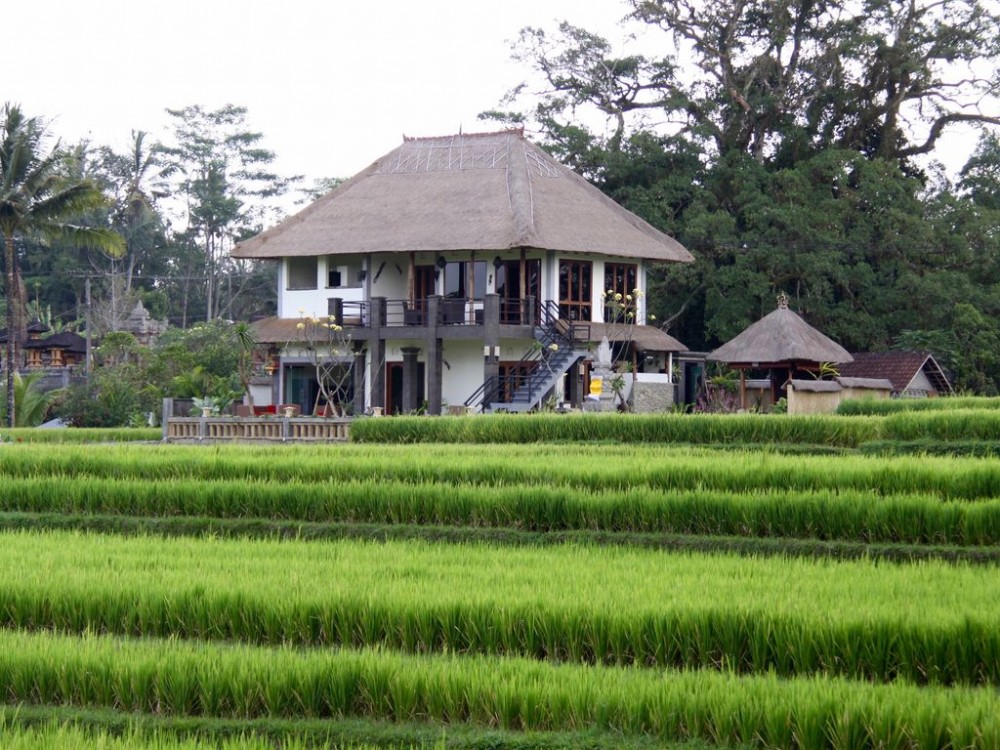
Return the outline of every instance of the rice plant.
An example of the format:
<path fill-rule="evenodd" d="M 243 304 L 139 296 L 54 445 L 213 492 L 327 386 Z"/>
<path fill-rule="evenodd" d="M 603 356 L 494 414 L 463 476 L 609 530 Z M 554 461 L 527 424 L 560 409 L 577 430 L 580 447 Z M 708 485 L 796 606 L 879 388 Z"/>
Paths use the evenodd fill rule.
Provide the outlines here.
<path fill-rule="evenodd" d="M 412 652 L 513 653 L 548 660 L 686 667 L 725 667 L 739 672 L 832 673 L 882 680 L 905 678 L 916 682 L 1000 684 L 1000 584 L 992 568 L 929 562 L 907 565 L 690 554 L 598 547 L 501 548 L 409 542 L 339 542 L 330 544 L 250 540 L 130 538 L 57 532 L 21 533 L 0 534 L 0 623 L 8 627 L 235 640 L 253 643 L 367 646 L 381 644 Z M 190 693 L 190 684 L 171 685 L 178 696 Z"/>
<path fill-rule="evenodd" d="M 772 675 L 743 677 L 724 672 L 681 672 L 543 664 L 515 658 L 460 656 L 404 656 L 376 650 L 303 652 L 288 648 L 267 649 L 147 640 L 132 642 L 97 636 L 76 637 L 0 632 L 0 688 L 10 701 L 86 707 L 113 706 L 122 711 L 241 718 L 331 718 L 356 716 L 396 721 L 426 720 L 522 730 L 610 730 L 629 736 L 645 734 L 669 740 L 700 738 L 714 743 L 828 749 L 875 747 L 899 750 L 921 747 L 995 748 L 1000 745 L 1000 700 L 993 690 L 966 688 L 917 688 L 909 684 L 878 685 L 842 679 L 778 679 Z"/>

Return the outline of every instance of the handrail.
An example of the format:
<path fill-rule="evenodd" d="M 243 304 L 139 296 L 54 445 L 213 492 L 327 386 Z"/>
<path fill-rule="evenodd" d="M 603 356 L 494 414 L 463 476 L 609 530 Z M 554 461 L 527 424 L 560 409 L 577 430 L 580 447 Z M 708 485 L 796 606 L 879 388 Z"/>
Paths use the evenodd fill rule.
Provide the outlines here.
<path fill-rule="evenodd" d="M 526 395 L 529 401 L 533 400 L 539 388 L 547 383 L 554 371 L 551 363 L 552 359 L 562 359 L 567 351 L 572 351 L 576 342 L 590 340 L 577 338 L 577 332 L 585 330 L 589 336 L 590 324 L 578 324 L 560 319 L 558 303 L 549 299 L 541 306 L 539 323 L 536 329 L 536 344 L 516 363 L 506 376 L 491 376 L 463 403 L 467 406 L 480 410 L 487 404 L 498 400 L 501 394 L 527 391 Z M 539 367 L 543 363 L 547 363 L 545 368 Z M 557 351 L 562 353 L 554 356 Z"/>

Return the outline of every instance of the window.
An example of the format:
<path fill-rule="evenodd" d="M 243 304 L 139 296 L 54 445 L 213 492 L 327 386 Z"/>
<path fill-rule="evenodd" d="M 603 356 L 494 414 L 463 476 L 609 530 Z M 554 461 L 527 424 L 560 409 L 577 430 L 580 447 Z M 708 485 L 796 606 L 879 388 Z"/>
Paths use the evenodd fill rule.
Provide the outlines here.
<path fill-rule="evenodd" d="M 485 261 L 477 261 L 472 264 L 474 277 L 472 290 L 469 286 L 468 271 L 470 262 L 447 262 L 444 271 L 444 294 L 445 298 L 483 300 L 486 290 L 487 265 Z"/>
<path fill-rule="evenodd" d="M 635 318 L 635 299 L 628 300 L 627 297 L 633 296 L 638 284 L 637 268 L 636 264 L 605 263 L 605 274 L 604 293 L 613 298 L 605 303 L 605 323 L 622 322 L 628 317 L 634 322 Z M 620 299 L 615 295 L 621 295 Z"/>
<path fill-rule="evenodd" d="M 588 321 L 592 320 L 592 263 L 588 261 L 579 261 L 561 260 L 559 268 L 559 313 L 561 320 Z"/>
<path fill-rule="evenodd" d="M 287 289 L 292 290 L 317 289 L 318 259 L 314 257 L 291 257 L 287 259 Z"/>

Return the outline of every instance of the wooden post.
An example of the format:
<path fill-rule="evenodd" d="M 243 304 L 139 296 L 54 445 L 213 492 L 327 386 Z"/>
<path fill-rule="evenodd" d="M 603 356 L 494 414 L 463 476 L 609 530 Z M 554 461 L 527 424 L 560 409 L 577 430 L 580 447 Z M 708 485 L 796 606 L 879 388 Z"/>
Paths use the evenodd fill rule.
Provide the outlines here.
<path fill-rule="evenodd" d="M 746 370 L 742 367 L 740 370 L 740 408 L 745 411 L 746 408 Z"/>
<path fill-rule="evenodd" d="M 475 300 L 475 251 L 470 251 L 470 261 L 467 268 L 467 281 L 466 285 L 467 293 L 467 299 L 463 314 L 463 322 L 467 323 L 474 322 L 472 310 L 474 307 L 473 301 Z"/>
<path fill-rule="evenodd" d="M 520 281 L 520 298 L 523 304 L 526 299 L 527 295 L 526 261 L 526 251 L 524 247 L 520 247 L 520 267 L 519 271 Z"/>
<path fill-rule="evenodd" d="M 415 252 L 411 251 L 409 254 L 408 263 L 407 296 L 409 307 L 412 308 L 415 298 Z"/>

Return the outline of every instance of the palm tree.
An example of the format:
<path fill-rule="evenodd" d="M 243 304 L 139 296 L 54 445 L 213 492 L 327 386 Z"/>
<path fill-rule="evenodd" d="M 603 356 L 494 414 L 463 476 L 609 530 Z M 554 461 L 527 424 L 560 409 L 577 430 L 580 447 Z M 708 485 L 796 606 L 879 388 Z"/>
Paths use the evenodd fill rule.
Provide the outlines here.
<path fill-rule="evenodd" d="M 16 412 L 16 423 L 8 426 L 19 427 L 34 427 L 43 422 L 53 404 L 62 396 L 63 390 L 44 391 L 41 387 L 42 372 L 33 372 L 23 378 L 16 372 L 14 376 Z M 4 404 L 0 404 L 0 415 L 6 417 L 6 408 Z"/>
<path fill-rule="evenodd" d="M 47 152 L 49 135 L 45 124 L 36 118 L 25 118 L 19 106 L 7 103 L 0 113 L 0 229 L 4 242 L 7 300 L 6 318 L 7 336 L 5 357 L 7 396 L 6 422 L 9 427 L 15 424 L 14 374 L 17 364 L 22 325 L 21 317 L 20 272 L 15 246 L 16 237 L 31 236 L 43 240 L 64 238 L 78 245 L 99 248 L 112 253 L 120 253 L 124 248 L 123 238 L 106 228 L 81 226 L 71 223 L 72 219 L 104 203 L 104 196 L 91 181 L 70 178 L 67 169 L 67 155 L 57 143 Z"/>

